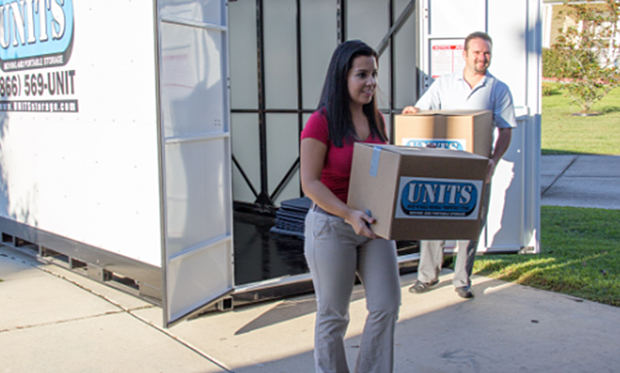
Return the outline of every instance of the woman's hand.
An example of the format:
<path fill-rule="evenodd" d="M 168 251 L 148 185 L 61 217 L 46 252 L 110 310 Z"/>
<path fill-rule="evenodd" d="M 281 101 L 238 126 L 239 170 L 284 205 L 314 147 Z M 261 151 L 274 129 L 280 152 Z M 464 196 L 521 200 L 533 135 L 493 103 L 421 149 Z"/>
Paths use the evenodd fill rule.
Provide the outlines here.
<path fill-rule="evenodd" d="M 362 211 L 358 210 L 352 210 L 347 216 L 345 222 L 351 225 L 355 232 L 358 235 L 374 239 L 379 238 L 370 228 L 370 224 L 374 224 L 375 219 Z"/>
<path fill-rule="evenodd" d="M 370 238 L 379 238 L 369 229 L 369 224 L 374 223 L 375 219 L 369 215 L 361 211 L 352 209 L 339 199 L 322 183 L 320 179 L 325 158 L 327 151 L 327 146 L 316 139 L 306 138 L 301 141 L 300 152 L 301 160 L 300 173 L 303 191 L 309 198 L 330 213 L 344 218 L 346 222 L 352 226 L 356 234 Z"/>

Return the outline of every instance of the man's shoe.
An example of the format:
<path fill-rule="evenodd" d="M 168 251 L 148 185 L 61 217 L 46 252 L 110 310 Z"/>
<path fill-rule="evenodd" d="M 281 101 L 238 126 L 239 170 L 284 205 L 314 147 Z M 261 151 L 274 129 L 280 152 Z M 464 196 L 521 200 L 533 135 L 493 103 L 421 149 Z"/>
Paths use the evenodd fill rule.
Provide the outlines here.
<path fill-rule="evenodd" d="M 432 281 L 427 283 L 417 280 L 415 284 L 409 288 L 409 292 L 414 293 L 419 293 L 417 294 L 423 293 L 429 290 L 429 288 L 437 284 L 440 281 L 437 279 L 432 280 Z"/>
<path fill-rule="evenodd" d="M 455 290 L 459 296 L 466 299 L 473 298 L 474 296 L 469 286 L 466 286 L 462 287 L 456 287 Z"/>

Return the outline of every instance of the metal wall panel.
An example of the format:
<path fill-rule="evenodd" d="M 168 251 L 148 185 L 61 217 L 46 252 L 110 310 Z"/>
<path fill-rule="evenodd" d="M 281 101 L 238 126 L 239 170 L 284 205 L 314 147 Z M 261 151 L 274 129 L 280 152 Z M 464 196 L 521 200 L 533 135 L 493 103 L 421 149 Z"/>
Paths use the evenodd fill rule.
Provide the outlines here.
<path fill-rule="evenodd" d="M 299 134 L 296 114 L 267 114 L 267 154 L 270 161 L 269 174 L 270 195 L 272 195 L 291 167 L 295 162 L 299 153 Z M 294 176 L 284 189 L 277 197 L 274 202 L 278 205 L 280 201 L 299 197 L 300 189 L 299 172 L 295 172 Z"/>
<path fill-rule="evenodd" d="M 226 25 L 226 21 L 223 17 L 223 8 L 226 6 L 224 1 L 218 0 L 190 1 L 187 0 L 158 0 L 160 11 L 160 16 L 169 19 L 178 19 L 188 23 L 192 21 L 203 23 L 208 23 L 216 25 Z"/>
<path fill-rule="evenodd" d="M 230 28 L 229 32 L 230 50 L 230 91 L 231 108 L 236 109 L 258 109 L 258 82 L 257 71 L 256 12 L 256 6 L 255 1 L 237 1 L 228 5 L 229 16 L 230 22 L 235 26 Z"/>
<path fill-rule="evenodd" d="M 393 58 L 394 60 L 393 82 L 394 86 L 394 109 L 401 109 L 415 103 L 417 95 L 417 80 L 418 76 L 417 71 L 417 35 L 416 31 L 417 25 L 415 13 L 409 17 L 394 36 Z M 394 12 L 393 19 L 397 20 L 411 0 L 394 0 Z"/>
<path fill-rule="evenodd" d="M 486 25 L 487 15 L 487 0 L 469 0 L 465 1 L 443 0 L 433 0 L 428 2 L 424 1 L 422 3 L 427 3 L 429 20 L 427 31 L 430 36 L 434 38 L 451 37 L 455 35 L 466 35 L 474 31 L 485 31 L 487 27 Z M 504 6 L 505 2 L 494 1 L 500 6 Z"/>
<path fill-rule="evenodd" d="M 264 14 L 263 18 L 264 28 L 265 87 L 265 101 L 266 109 L 297 109 L 298 103 L 297 55 L 296 28 L 296 0 L 271 0 L 264 3 Z M 296 120 L 292 120 L 290 124 L 296 127 Z"/>
<path fill-rule="evenodd" d="M 156 106 L 154 6 L 151 2 L 119 1 L 115 3 L 90 1 L 66 1 L 54 10 L 67 19 L 60 39 L 72 48 L 63 58 L 64 64 L 0 72 L 1 79 L 20 79 L 21 89 L 8 96 L 4 90 L 2 100 L 5 107 L 13 102 L 32 104 L 32 109 L 0 111 L 0 216 L 68 239 L 157 266 L 160 262 Z M 51 37 L 46 41 L 15 45 L 14 53 L 25 53 L 22 48 L 32 48 L 34 61 L 43 60 L 36 52 L 47 53 L 45 43 L 53 42 Z M 55 103 L 74 102 L 72 110 L 35 108 L 45 102 Z M 110 19 L 119 24 L 137 25 L 130 33 L 118 27 L 110 27 Z M 26 83 L 31 85 L 36 82 L 36 93 L 26 93 Z"/>
<path fill-rule="evenodd" d="M 302 53 L 303 109 L 315 110 L 318 104 L 325 77 L 331 56 L 338 43 L 337 0 L 302 0 L 300 9 L 301 13 L 301 37 Z"/>
<path fill-rule="evenodd" d="M 518 251 L 524 246 L 522 238 L 524 226 L 523 192 L 525 179 L 534 176 L 526 173 L 524 159 L 524 142 L 526 135 L 526 123 L 523 119 L 518 121 L 517 128 L 512 130 L 512 136 L 511 145 L 498 164 L 493 178 L 489 206 L 488 221 L 480 241 L 480 251 L 485 251 L 493 247 L 498 251 Z"/>
<path fill-rule="evenodd" d="M 188 253 L 177 257 L 170 257 L 167 264 L 166 295 L 165 308 L 166 314 L 164 322 L 168 326 L 175 323 L 209 305 L 232 291 L 233 268 L 231 264 L 232 240 L 225 239 L 211 245 L 207 244 Z"/>
<path fill-rule="evenodd" d="M 232 150 L 236 161 L 240 167 L 233 165 L 233 192 L 234 200 L 242 202 L 253 203 L 257 197 L 253 192 L 249 185 L 256 187 L 260 186 L 260 149 L 258 119 L 258 114 L 250 114 L 239 113 L 235 114 L 231 114 L 231 134 Z M 245 180 L 242 171 L 249 180 L 249 182 Z"/>
<path fill-rule="evenodd" d="M 347 27 L 346 36 L 348 40 L 357 39 L 361 40 L 370 46 L 376 48 L 390 28 L 390 13 L 389 2 L 385 1 L 368 0 L 348 1 L 346 11 L 346 25 Z M 377 81 L 377 103 L 380 109 L 388 109 L 390 105 L 391 77 L 391 59 L 392 57 L 390 53 L 383 53 L 380 57 L 378 63 L 379 67 Z"/>
<path fill-rule="evenodd" d="M 224 102 L 225 98 L 222 94 L 226 82 L 222 77 L 225 70 L 221 63 L 222 45 L 224 41 L 220 31 L 212 31 L 173 24 L 165 24 L 162 28 L 162 45 L 165 51 L 161 74 L 164 133 L 165 138 L 192 136 L 199 134 L 208 134 L 221 133 L 227 130 L 223 128 L 224 124 Z"/>
<path fill-rule="evenodd" d="M 166 144 L 166 194 L 167 216 L 167 239 L 166 250 L 168 255 L 174 255 L 186 249 L 223 235 L 230 234 L 231 230 L 228 211 L 232 205 L 227 195 L 228 183 L 226 179 L 229 172 L 226 168 L 230 166 L 230 160 L 220 158 L 229 151 L 226 137 L 217 139 L 192 141 Z"/>
<path fill-rule="evenodd" d="M 511 89 L 515 106 L 526 106 L 526 98 L 528 86 L 528 73 L 535 74 L 535 70 L 528 72 L 528 63 L 527 58 L 530 53 L 538 53 L 534 49 L 528 50 L 527 36 L 528 28 L 528 0 L 510 2 L 508 6 L 499 2 L 489 1 L 489 19 L 488 23 L 489 27 L 488 32 L 493 39 L 493 60 L 490 68 L 493 74 L 506 83 Z"/>

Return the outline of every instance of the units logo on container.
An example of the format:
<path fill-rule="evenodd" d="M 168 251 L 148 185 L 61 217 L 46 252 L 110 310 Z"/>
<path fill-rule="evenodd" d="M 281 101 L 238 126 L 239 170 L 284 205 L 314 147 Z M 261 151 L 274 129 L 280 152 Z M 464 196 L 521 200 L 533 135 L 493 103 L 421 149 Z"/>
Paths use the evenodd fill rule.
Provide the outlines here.
<path fill-rule="evenodd" d="M 424 139 L 404 138 L 401 145 L 412 147 L 427 147 L 433 143 L 435 148 L 438 148 L 464 151 L 466 148 L 466 139 Z"/>
<path fill-rule="evenodd" d="M 467 180 L 420 178 L 402 176 L 399 182 L 399 193 L 395 218 L 427 218 L 450 219 L 477 219 L 483 184 L 482 180 Z"/>
<path fill-rule="evenodd" d="M 74 28 L 74 16 L 72 0 L 0 0 L 0 68 L 4 71 L 12 71 L 65 65 L 68 61 L 72 51 Z"/>

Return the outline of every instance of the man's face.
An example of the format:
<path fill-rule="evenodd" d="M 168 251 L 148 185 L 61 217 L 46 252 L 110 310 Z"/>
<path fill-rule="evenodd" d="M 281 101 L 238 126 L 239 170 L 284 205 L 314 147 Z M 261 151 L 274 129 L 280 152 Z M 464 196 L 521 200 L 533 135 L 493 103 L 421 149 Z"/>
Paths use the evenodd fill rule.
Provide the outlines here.
<path fill-rule="evenodd" d="M 469 41 L 467 50 L 463 50 L 463 56 L 468 70 L 481 74 L 485 74 L 491 62 L 491 44 L 486 40 L 479 38 L 474 38 Z"/>

